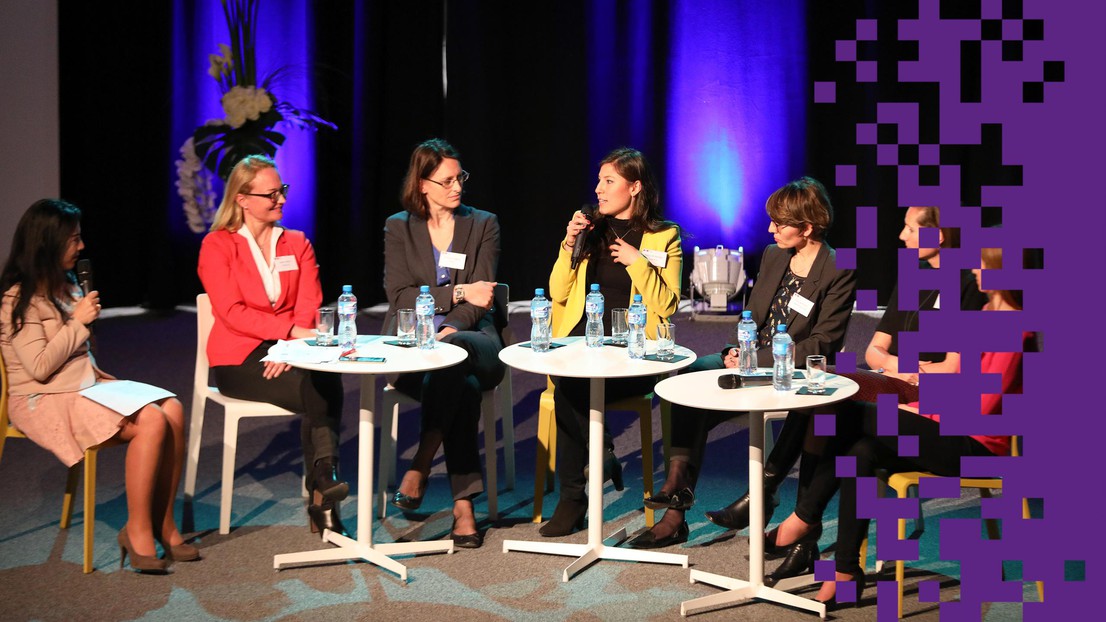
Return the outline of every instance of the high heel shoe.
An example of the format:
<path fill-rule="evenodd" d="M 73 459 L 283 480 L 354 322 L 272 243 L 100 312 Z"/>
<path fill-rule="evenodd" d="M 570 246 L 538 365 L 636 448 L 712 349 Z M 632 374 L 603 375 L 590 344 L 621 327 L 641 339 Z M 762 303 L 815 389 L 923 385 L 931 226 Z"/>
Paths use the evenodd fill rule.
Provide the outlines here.
<path fill-rule="evenodd" d="M 776 527 L 765 536 L 764 549 L 766 554 L 782 555 L 790 553 L 790 549 L 796 544 L 803 543 L 816 545 L 823 532 L 822 523 L 816 523 L 812 530 L 794 542 L 786 545 L 777 545 L 776 542 L 778 534 L 779 526 Z"/>
<path fill-rule="evenodd" d="M 711 522 L 726 529 L 741 530 L 749 526 L 751 505 L 748 491 L 744 495 L 729 505 L 719 510 L 707 511 L 706 516 Z M 767 480 L 763 491 L 765 495 L 764 510 L 764 525 L 767 526 L 780 502 L 779 496 L 775 486 L 769 487 Z"/>
<path fill-rule="evenodd" d="M 623 469 L 621 464 L 614 453 L 613 449 L 608 448 L 605 453 L 603 464 L 604 481 L 612 481 L 616 491 L 624 491 Z M 585 480 L 589 480 L 590 470 L 590 465 L 585 465 L 584 470 L 584 476 Z"/>
<path fill-rule="evenodd" d="M 348 483 L 338 478 L 337 467 L 330 458 L 323 458 L 315 462 L 315 475 L 312 483 L 313 491 L 320 493 L 327 501 L 342 501 L 349 495 L 349 487 Z"/>
<path fill-rule="evenodd" d="M 201 559 L 199 548 L 184 542 L 178 545 L 170 545 L 161 539 L 157 539 L 158 543 L 162 546 L 167 560 L 177 562 L 187 562 L 196 561 Z"/>
<path fill-rule="evenodd" d="M 484 538 L 482 533 L 477 529 L 476 533 L 463 535 L 455 533 L 456 519 L 450 531 L 450 537 L 453 542 L 454 546 L 459 548 L 476 549 L 482 546 Z"/>
<path fill-rule="evenodd" d="M 798 542 L 786 548 L 788 552 L 783 562 L 771 573 L 764 577 L 764 584 L 770 587 L 784 579 L 813 573 L 815 562 L 820 558 L 820 551 L 816 540 L 812 542 Z"/>
<path fill-rule="evenodd" d="M 686 487 L 672 493 L 664 493 L 663 491 L 644 500 L 644 507 L 651 509 L 668 509 L 681 511 L 685 511 L 693 506 L 695 500 L 694 493 L 690 488 Z"/>
<path fill-rule="evenodd" d="M 548 522 L 539 529 L 539 533 L 544 537 L 559 537 L 569 535 L 584 528 L 584 520 L 587 510 L 587 501 L 562 499 L 557 505 L 553 515 Z"/>
<path fill-rule="evenodd" d="M 856 597 L 855 600 L 848 602 L 837 601 L 837 591 L 834 596 L 824 601 L 819 600 L 815 597 L 814 601 L 825 604 L 827 612 L 833 611 L 847 607 L 859 608 L 863 593 L 867 585 L 866 576 L 863 572 L 850 580 L 855 584 Z M 840 583 L 840 581 L 835 581 L 835 583 Z"/>
<path fill-rule="evenodd" d="M 628 546 L 632 548 L 643 549 L 650 549 L 661 548 L 673 545 L 687 542 L 689 535 L 689 527 L 687 521 L 682 521 L 673 533 L 666 537 L 658 539 L 652 530 L 646 530 L 628 542 Z"/>
<path fill-rule="evenodd" d="M 312 533 L 320 533 L 325 529 L 329 530 L 338 534 L 348 537 L 348 533 L 341 521 L 338 506 L 338 502 L 329 501 L 319 505 L 313 504 L 308 507 L 308 511 Z"/>
<path fill-rule="evenodd" d="M 405 511 L 413 511 L 420 508 L 424 497 L 421 496 L 417 497 L 407 495 L 397 491 L 390 500 L 390 504 Z"/>
<path fill-rule="evenodd" d="M 130 565 L 134 570 L 156 574 L 166 574 L 169 565 L 169 561 L 164 559 L 160 559 L 155 556 L 149 556 L 141 555 L 135 552 L 131 544 L 126 529 L 125 525 L 120 531 L 117 538 L 120 549 L 120 568 L 123 569 L 128 553 L 130 556 Z"/>

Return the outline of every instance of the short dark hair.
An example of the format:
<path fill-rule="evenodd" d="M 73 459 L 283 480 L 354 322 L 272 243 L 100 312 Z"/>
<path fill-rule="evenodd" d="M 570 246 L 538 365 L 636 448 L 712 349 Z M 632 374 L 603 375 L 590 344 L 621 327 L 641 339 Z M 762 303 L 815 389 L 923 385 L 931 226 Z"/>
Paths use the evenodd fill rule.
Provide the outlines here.
<path fill-rule="evenodd" d="M 424 195 L 421 191 L 421 181 L 429 176 L 446 159 L 460 159 L 460 154 L 454 147 L 444 140 L 437 138 L 432 138 L 418 145 L 411 154 L 409 165 L 403 184 L 400 198 L 402 206 L 411 214 L 425 219 L 429 218 L 429 206 Z"/>
<path fill-rule="evenodd" d="M 919 215 L 917 220 L 919 227 L 936 228 L 940 229 L 942 239 L 940 245 L 941 248 L 958 248 L 960 239 L 958 227 L 940 227 L 940 208 L 936 206 L 913 206 L 919 210 Z"/>
<path fill-rule="evenodd" d="M 16 284 L 20 289 L 12 311 L 12 335 L 20 330 L 31 299 L 37 294 L 45 295 L 67 321 L 70 316 L 62 304 L 68 287 L 76 283 L 75 277 L 62 266 L 62 257 L 72 236 L 80 224 L 81 212 L 76 206 L 59 199 L 41 199 L 30 206 L 21 218 L 15 229 L 10 254 L 0 276 L 0 292 L 5 292 Z"/>
<path fill-rule="evenodd" d="M 811 238 L 822 240 L 826 231 L 833 225 L 833 208 L 825 188 L 820 182 L 810 177 L 804 176 L 787 184 L 774 192 L 766 202 L 767 213 L 774 222 L 800 227 L 809 224 L 812 228 Z"/>

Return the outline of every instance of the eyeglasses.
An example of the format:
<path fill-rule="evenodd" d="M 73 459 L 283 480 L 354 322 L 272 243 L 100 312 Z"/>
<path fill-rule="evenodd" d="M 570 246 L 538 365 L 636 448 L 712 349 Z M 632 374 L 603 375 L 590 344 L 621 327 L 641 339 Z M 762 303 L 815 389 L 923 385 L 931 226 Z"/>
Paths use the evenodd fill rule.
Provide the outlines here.
<path fill-rule="evenodd" d="M 287 197 L 289 189 L 289 184 L 283 184 L 279 189 L 269 193 L 240 193 L 247 196 L 252 196 L 268 198 L 275 204 L 278 200 L 278 195 L 281 196 Z"/>
<path fill-rule="evenodd" d="M 423 178 L 426 180 L 441 186 L 444 188 L 449 189 L 453 187 L 455 183 L 462 185 L 470 179 L 470 175 L 467 171 L 463 171 L 455 178 L 449 178 L 443 181 L 439 181 L 427 178 Z"/>
<path fill-rule="evenodd" d="M 794 227 L 798 228 L 800 226 L 795 224 L 780 222 L 775 220 L 771 220 L 771 222 L 776 228 L 778 231 L 784 227 Z"/>

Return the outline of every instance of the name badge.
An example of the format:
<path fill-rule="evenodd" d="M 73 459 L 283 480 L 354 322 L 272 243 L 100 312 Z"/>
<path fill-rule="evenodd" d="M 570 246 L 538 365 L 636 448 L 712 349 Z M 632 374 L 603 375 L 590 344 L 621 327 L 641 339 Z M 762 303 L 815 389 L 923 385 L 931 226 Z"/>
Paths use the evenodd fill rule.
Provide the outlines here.
<path fill-rule="evenodd" d="M 667 257 L 667 252 L 649 249 L 641 249 L 639 252 L 648 260 L 650 264 L 663 269 L 666 265 L 668 256 Z"/>
<path fill-rule="evenodd" d="M 789 309 L 798 313 L 805 317 L 809 317 L 809 314 L 813 308 L 814 303 L 798 293 L 794 293 L 791 298 L 789 305 Z"/>
<path fill-rule="evenodd" d="M 275 267 L 277 272 L 296 271 L 298 270 L 298 265 L 294 256 L 289 255 L 287 256 L 277 256 L 275 259 Z"/>
<path fill-rule="evenodd" d="M 933 305 L 933 309 L 938 310 L 940 309 L 940 294 L 938 293 L 937 297 L 936 297 Z"/>
<path fill-rule="evenodd" d="M 465 268 L 466 254 L 451 252 L 444 252 L 440 254 L 439 268 L 440 267 L 462 270 Z"/>

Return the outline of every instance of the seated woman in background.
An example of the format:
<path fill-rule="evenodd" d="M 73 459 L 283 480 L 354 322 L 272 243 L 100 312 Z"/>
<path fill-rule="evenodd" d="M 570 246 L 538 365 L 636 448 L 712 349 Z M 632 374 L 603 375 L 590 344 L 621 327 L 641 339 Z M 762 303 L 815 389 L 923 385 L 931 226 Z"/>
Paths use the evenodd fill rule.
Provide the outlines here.
<path fill-rule="evenodd" d="M 301 433 L 307 487 L 312 496 L 308 509 L 311 531 L 345 533 L 337 503 L 346 497 L 350 487 L 338 478 L 339 431 L 344 393 L 339 375 L 293 368 L 285 363 L 261 362 L 276 340 L 314 337 L 315 316 L 322 299 L 316 256 L 304 233 L 279 227 L 288 190 L 271 159 L 262 155 L 250 155 L 237 163 L 228 178 L 222 201 L 200 250 L 198 273 L 211 302 L 214 321 L 206 349 L 215 383 L 222 394 L 235 398 L 269 403 L 303 414 Z"/>
<path fill-rule="evenodd" d="M 597 187 L 598 213 L 594 223 L 578 210 L 569 223 L 550 277 L 549 292 L 553 310 L 552 337 L 584 336 L 586 321 L 584 306 L 590 283 L 598 283 L 605 298 L 604 325 L 611 326 L 611 307 L 629 306 L 635 294 L 641 294 L 647 310 L 646 337 L 654 340 L 659 321 L 676 313 L 681 289 L 682 253 L 680 230 L 676 224 L 662 219 L 656 182 L 644 156 L 634 149 L 622 148 L 611 152 L 600 164 Z M 539 531 L 545 537 L 562 537 L 582 528 L 588 504 L 585 495 L 589 408 L 589 380 L 585 378 L 553 378 L 559 459 L 560 498 L 552 517 Z M 648 376 L 605 380 L 605 401 L 609 404 L 634 395 L 651 393 L 657 377 Z M 621 466 L 613 454 L 613 445 L 607 439 L 603 479 L 614 479 L 616 487 L 621 489 Z M 575 270 L 572 266 L 573 247 L 579 242 L 587 245 Z M 586 229 L 592 229 L 584 242 L 580 234 Z"/>
<path fill-rule="evenodd" d="M 478 442 L 481 392 L 494 388 L 502 379 L 505 369 L 497 356 L 503 346 L 493 312 L 495 279 L 500 249 L 498 221 L 496 215 L 461 204 L 461 194 L 469 174 L 461 168 L 458 152 L 444 140 L 432 139 L 420 144 L 412 153 L 401 196 L 405 210 L 389 217 L 385 225 L 385 288 L 389 303 L 389 319 L 401 308 L 413 308 L 421 286 L 426 284 L 435 300 L 437 339 L 464 348 L 469 355 L 461 364 L 431 372 L 402 374 L 392 386 L 423 403 L 419 448 L 390 503 L 406 511 L 421 507 L 433 460 L 439 448 L 443 448 L 454 501 L 451 537 L 457 547 L 479 548 L 484 536 L 476 527 L 473 500 L 483 489 Z"/>
<path fill-rule="evenodd" d="M 81 237 L 79 208 L 61 200 L 45 199 L 32 204 L 16 226 L 11 251 L 0 278 L 3 300 L 0 309 L 0 348 L 8 372 L 11 422 L 32 441 L 55 454 L 67 467 L 78 463 L 91 446 L 129 443 L 125 465 L 125 484 L 128 518 L 118 537 L 123 563 L 129 553 L 134 570 L 164 573 L 170 561 L 192 561 L 200 558 L 197 548 L 185 543 L 174 521 L 173 504 L 179 482 L 184 448 L 183 407 L 175 397 L 147 404 L 136 412 L 122 414 L 81 395 L 80 391 L 115 379 L 98 368 L 90 350 L 90 325 L 99 316 L 101 307 L 97 290 L 83 295 L 72 270 L 84 245 Z M 155 541 L 162 545 L 166 558 L 157 558 Z"/>
<path fill-rule="evenodd" d="M 833 207 L 822 183 L 806 176 L 775 191 L 765 203 L 771 222 L 768 229 L 776 241 L 762 253 L 758 276 L 747 305 L 758 328 L 758 367 L 772 367 L 771 339 L 778 324 L 785 324 L 795 344 L 795 366 L 803 367 L 808 354 L 831 355 L 841 349 L 855 294 L 855 272 L 836 268 L 834 249 L 823 240 L 833 221 Z M 655 526 L 629 543 L 640 548 L 655 548 L 687 541 L 688 529 L 684 515 L 694 502 L 693 492 L 704 457 L 708 433 L 716 425 L 733 417 L 735 413 L 719 413 L 673 405 L 671 453 L 667 480 L 658 494 L 644 501 L 648 507 L 667 510 Z M 793 456 L 786 467 L 777 467 L 771 459 L 764 464 L 766 515 L 779 503 L 775 491 L 790 469 Z M 776 444 L 801 449 L 808 414 L 797 412 L 790 414 Z M 737 367 L 738 348 L 727 346 L 722 353 L 697 359 L 685 372 Z M 739 514 L 748 523 L 748 493 L 729 507 L 706 515 L 715 523 L 729 527 Z"/>
<path fill-rule="evenodd" d="M 847 401 L 837 407 L 836 436 L 825 440 L 825 448 L 808 476 L 815 482 L 803 492 L 814 498 L 810 502 L 824 509 L 840 484 L 838 531 L 835 553 L 836 581 L 824 582 L 815 599 L 836 605 L 837 581 L 850 581 L 856 586 L 855 600 L 859 601 L 866 581 L 859 560 L 860 545 L 868 533 L 870 519 L 857 514 L 857 479 L 874 477 L 877 469 L 893 471 L 928 471 L 940 476 L 957 477 L 961 472 L 961 458 L 977 456 L 1004 456 L 1010 453 L 1010 437 L 990 435 L 954 436 L 941 434 L 940 415 L 919 412 L 919 402 L 899 405 L 897 428 L 890 436 L 877 433 L 877 406 L 871 402 Z M 1000 414 L 1002 395 L 1020 393 L 1022 385 L 1022 351 L 1014 352 L 985 352 L 981 358 L 981 373 L 1001 375 L 1000 393 L 981 395 L 981 412 L 984 416 Z M 766 538 L 766 550 L 783 548 L 789 555 L 780 568 L 788 567 L 787 572 L 775 572 L 775 580 L 812 570 L 819 553 L 816 546 L 801 552 L 797 546 L 784 548 L 778 544 L 785 529 L 801 538 L 804 532 L 820 531 L 821 524 L 811 525 L 793 514 Z M 1012 311 L 1022 309 L 1021 292 L 1008 290 L 980 290 L 989 298 L 983 311 Z M 855 460 L 855 476 L 837 479 L 835 471 L 836 456 L 852 456 Z M 1001 269 L 1002 249 L 982 249 L 982 270 Z M 899 455 L 899 439 L 905 436 L 918 438 L 916 457 Z M 1033 351 L 1033 333 L 1023 333 L 1023 351 Z M 974 270 L 977 281 L 981 285 L 980 270 Z"/>

